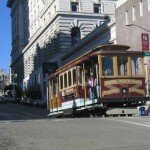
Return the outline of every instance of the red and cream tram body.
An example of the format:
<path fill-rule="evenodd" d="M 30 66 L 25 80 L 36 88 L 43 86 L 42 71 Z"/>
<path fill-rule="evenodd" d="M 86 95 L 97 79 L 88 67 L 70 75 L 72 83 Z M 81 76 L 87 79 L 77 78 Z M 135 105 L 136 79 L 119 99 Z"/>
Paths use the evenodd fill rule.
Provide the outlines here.
<path fill-rule="evenodd" d="M 138 105 L 139 102 L 144 102 L 147 100 L 146 96 L 145 83 L 145 79 L 144 60 L 142 56 L 142 52 L 136 51 L 127 51 L 129 48 L 129 46 L 121 45 L 103 45 L 94 49 L 80 57 L 60 68 L 50 75 L 49 80 L 49 106 L 51 115 L 56 114 L 71 114 L 81 112 L 90 114 L 90 112 L 99 114 L 103 113 L 104 108 L 114 107 L 118 107 Z"/>

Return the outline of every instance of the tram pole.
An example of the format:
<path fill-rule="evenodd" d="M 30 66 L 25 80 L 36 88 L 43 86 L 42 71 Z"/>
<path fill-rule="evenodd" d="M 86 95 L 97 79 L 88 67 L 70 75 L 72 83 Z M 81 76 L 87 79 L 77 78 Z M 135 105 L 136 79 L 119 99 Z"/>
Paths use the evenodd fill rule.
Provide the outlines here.
<path fill-rule="evenodd" d="M 85 108 L 86 95 L 86 87 L 85 74 L 85 64 L 83 62 L 83 77 L 84 89 L 84 106 Z"/>
<path fill-rule="evenodd" d="M 145 66 L 146 72 L 146 92 L 148 98 L 149 96 L 149 86 L 148 73 L 148 64 L 146 62 Z"/>
<path fill-rule="evenodd" d="M 95 99 L 94 96 L 95 98 L 94 87 L 95 78 L 94 75 L 94 67 L 93 58 L 92 60 L 91 73 L 92 87 L 91 92 L 92 90 L 92 102 L 95 106 Z"/>

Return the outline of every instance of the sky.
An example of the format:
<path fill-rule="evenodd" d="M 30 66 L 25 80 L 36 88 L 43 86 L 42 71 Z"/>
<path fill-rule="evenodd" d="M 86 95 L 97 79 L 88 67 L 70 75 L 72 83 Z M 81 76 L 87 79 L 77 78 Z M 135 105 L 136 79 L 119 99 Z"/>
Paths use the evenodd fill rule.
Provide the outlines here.
<path fill-rule="evenodd" d="M 9 71 L 10 60 L 11 44 L 11 24 L 10 9 L 7 7 L 6 6 L 7 0 L 0 0 L 0 69 L 6 69 L 7 74 Z"/>

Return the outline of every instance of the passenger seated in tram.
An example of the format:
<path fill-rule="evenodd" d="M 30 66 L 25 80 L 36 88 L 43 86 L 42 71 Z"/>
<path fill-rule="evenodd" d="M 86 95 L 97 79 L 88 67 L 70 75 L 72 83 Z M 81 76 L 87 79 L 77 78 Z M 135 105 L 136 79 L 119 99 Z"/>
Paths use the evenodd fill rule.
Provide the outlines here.
<path fill-rule="evenodd" d="M 113 75 L 113 58 L 111 57 L 104 57 L 103 56 L 102 61 L 103 75 Z"/>
<path fill-rule="evenodd" d="M 105 71 L 105 75 L 112 75 L 112 70 L 109 68 L 108 67 Z"/>

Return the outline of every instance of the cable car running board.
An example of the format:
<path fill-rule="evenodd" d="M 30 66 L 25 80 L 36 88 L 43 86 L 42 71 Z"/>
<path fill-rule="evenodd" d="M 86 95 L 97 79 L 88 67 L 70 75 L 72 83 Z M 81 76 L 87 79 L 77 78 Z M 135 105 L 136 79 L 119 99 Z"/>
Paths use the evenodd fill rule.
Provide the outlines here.
<path fill-rule="evenodd" d="M 112 108 L 107 110 L 106 113 L 109 117 L 110 116 L 113 115 L 111 116 L 116 115 L 124 115 L 122 116 L 127 115 L 138 115 L 138 111 L 137 108 L 127 107 L 125 108 Z"/>

